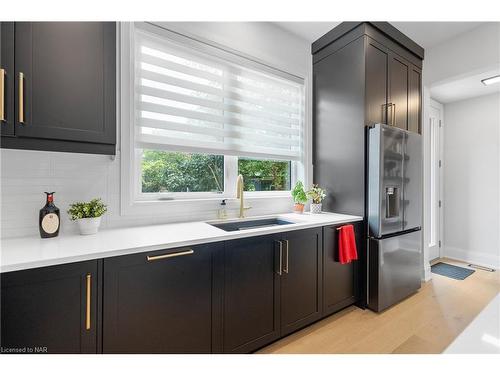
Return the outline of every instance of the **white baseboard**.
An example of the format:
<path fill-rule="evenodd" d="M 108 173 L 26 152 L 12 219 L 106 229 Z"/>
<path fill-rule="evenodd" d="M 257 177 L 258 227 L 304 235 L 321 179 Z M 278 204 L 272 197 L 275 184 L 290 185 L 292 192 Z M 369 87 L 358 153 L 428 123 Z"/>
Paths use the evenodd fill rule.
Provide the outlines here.
<path fill-rule="evenodd" d="M 492 254 L 488 253 L 470 250 L 467 250 L 445 245 L 443 249 L 443 256 L 449 258 L 470 263 L 490 268 L 500 269 L 500 254 L 496 256 Z"/>
<path fill-rule="evenodd" d="M 430 264 L 428 263 L 424 265 L 424 270 L 423 281 L 425 282 L 429 281 L 432 277 Z"/>

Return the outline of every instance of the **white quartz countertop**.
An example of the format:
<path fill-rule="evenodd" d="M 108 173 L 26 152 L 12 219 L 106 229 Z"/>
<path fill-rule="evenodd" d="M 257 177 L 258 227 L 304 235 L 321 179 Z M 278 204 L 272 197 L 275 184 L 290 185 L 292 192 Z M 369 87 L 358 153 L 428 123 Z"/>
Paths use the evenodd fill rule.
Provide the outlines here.
<path fill-rule="evenodd" d="M 500 354 L 500 292 L 494 298 L 465 329 L 448 347 L 444 352 L 446 354 Z"/>
<path fill-rule="evenodd" d="M 211 225 L 207 222 L 189 222 L 103 230 L 96 234 L 87 236 L 62 234 L 57 238 L 43 239 L 36 237 L 29 237 L 6 239 L 1 239 L 0 262 L 0 273 L 54 265 L 110 257 L 128 254 L 173 248 L 193 245 L 275 233 L 350 222 L 362 220 L 363 217 L 331 213 L 313 214 L 306 213 L 302 214 L 289 213 L 240 219 L 230 219 L 222 221 L 212 221 L 212 223 L 241 221 L 262 219 L 274 217 L 294 223 L 289 225 L 284 225 L 227 232 Z"/>

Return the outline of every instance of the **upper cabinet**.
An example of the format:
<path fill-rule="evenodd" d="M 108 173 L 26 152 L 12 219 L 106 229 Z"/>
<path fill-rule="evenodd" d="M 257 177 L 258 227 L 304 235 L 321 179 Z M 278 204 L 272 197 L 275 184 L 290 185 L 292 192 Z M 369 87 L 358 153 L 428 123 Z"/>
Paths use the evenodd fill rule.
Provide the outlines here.
<path fill-rule="evenodd" d="M 386 123 L 404 130 L 408 130 L 408 102 L 409 74 L 411 66 L 409 62 L 394 53 L 390 52 L 389 55 L 389 79 L 388 83 L 389 87 L 389 100 L 387 104 L 387 108 L 388 114 Z"/>
<path fill-rule="evenodd" d="M 364 100 L 365 105 L 359 113 L 365 117 L 364 125 L 371 125 L 377 123 L 383 123 L 414 132 L 421 133 L 421 97 L 422 93 L 421 76 L 423 49 L 388 23 L 366 23 L 346 22 L 331 31 L 314 43 L 312 48 L 315 76 L 315 83 L 322 79 L 321 75 L 326 74 L 331 75 L 333 70 L 343 77 L 346 83 L 342 89 L 347 93 L 336 94 L 336 88 L 332 86 L 331 90 L 335 97 L 351 95 Z M 342 55 L 346 56 L 346 50 L 351 52 L 352 59 L 338 58 Z M 364 71 L 360 69 L 353 71 L 352 66 L 364 65 Z M 359 89 L 360 78 L 364 77 L 364 88 Z M 324 100 L 321 96 L 314 99 Z M 326 63 L 329 59 L 333 63 Z M 324 107 L 326 102 L 321 102 Z"/>
<path fill-rule="evenodd" d="M 8 119 L 2 132 L 2 147 L 11 148 L 90 153 L 115 154 L 116 136 L 116 24 L 111 22 L 20 22 L 2 24 L 2 66 L 7 72 L 5 89 L 6 107 Z"/>
<path fill-rule="evenodd" d="M 408 130 L 417 133 L 421 133 L 421 129 L 422 107 L 421 103 L 422 99 L 422 70 L 413 65 L 411 65 L 409 73 L 408 104 Z"/>
<path fill-rule="evenodd" d="M 383 123 L 414 132 L 420 133 L 420 115 L 421 109 L 420 105 L 421 91 L 421 69 L 416 66 L 406 59 L 370 37 L 366 37 L 365 46 L 365 73 L 366 91 L 365 95 L 366 107 L 365 121 L 366 125 L 378 123 Z"/>

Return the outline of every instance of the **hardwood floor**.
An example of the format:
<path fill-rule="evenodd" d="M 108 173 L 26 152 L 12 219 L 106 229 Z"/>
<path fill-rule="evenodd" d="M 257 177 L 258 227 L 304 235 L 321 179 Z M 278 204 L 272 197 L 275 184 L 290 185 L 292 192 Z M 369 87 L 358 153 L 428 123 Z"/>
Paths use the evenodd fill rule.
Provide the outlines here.
<path fill-rule="evenodd" d="M 492 272 L 478 270 L 462 282 L 434 274 L 429 282 L 424 283 L 419 291 L 397 305 L 379 314 L 354 307 L 350 307 L 262 349 L 257 353 L 285 354 L 316 353 L 411 353 L 419 354 L 430 353 L 441 353 L 493 298 L 500 290 L 500 271 Z M 447 259 L 442 259 L 448 263 L 464 266 L 465 264 Z"/>

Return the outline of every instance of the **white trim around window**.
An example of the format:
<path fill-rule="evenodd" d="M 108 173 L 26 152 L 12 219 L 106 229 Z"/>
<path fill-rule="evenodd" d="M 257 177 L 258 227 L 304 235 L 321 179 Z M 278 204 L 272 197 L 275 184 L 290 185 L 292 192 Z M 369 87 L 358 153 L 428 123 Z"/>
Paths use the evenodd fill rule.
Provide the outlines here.
<path fill-rule="evenodd" d="M 235 196 L 237 171 L 237 156 L 228 154 L 224 158 L 225 177 L 224 182 L 224 192 L 220 193 L 195 192 L 183 193 L 141 193 L 141 153 L 135 142 L 135 136 L 137 129 L 135 125 L 137 117 L 135 111 L 137 98 L 135 92 L 136 87 L 135 44 L 135 28 L 137 24 L 141 29 L 150 32 L 157 32 L 161 35 L 179 42 L 179 39 L 194 48 L 207 49 L 214 51 L 214 47 L 198 41 L 191 37 L 187 38 L 175 32 L 150 24 L 119 23 L 119 83 L 118 87 L 119 95 L 119 113 L 121 144 L 120 158 L 121 162 L 121 215 L 128 215 L 164 213 L 166 209 L 196 205 L 197 212 L 202 216 L 204 210 L 213 211 L 213 207 L 222 199 L 232 200 Z M 306 105 L 303 104 L 301 110 L 302 122 L 309 125 L 301 128 L 300 159 L 292 162 L 291 175 L 291 185 L 298 179 L 304 180 L 307 186 L 309 178 L 311 172 L 307 166 L 310 159 L 308 143 L 310 136 L 310 123 L 304 113 Z M 253 59 L 248 61 L 249 66 L 253 68 L 260 67 L 267 73 L 273 73 L 284 78 L 304 83 L 304 87 L 307 80 L 272 68 Z M 290 191 L 263 191 L 259 192 L 246 192 L 245 196 L 251 200 L 273 198 L 283 198 L 290 199 Z M 241 63 L 245 62 L 245 58 L 216 46 L 216 53 L 221 57 L 230 57 L 232 62 Z M 194 218 L 197 213 L 193 212 Z"/>

